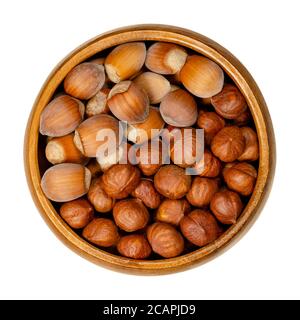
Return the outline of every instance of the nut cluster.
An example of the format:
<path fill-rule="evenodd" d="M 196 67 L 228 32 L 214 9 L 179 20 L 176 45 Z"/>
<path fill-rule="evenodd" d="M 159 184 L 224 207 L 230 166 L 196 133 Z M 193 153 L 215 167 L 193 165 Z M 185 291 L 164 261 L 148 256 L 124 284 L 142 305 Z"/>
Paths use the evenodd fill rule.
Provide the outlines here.
<path fill-rule="evenodd" d="M 259 145 L 254 123 L 245 98 L 237 87 L 225 77 L 219 65 L 207 58 L 175 44 L 159 42 L 154 43 L 132 42 L 116 46 L 105 57 L 100 54 L 78 65 L 67 74 L 60 89 L 44 109 L 40 118 L 40 134 L 46 136 L 45 156 L 50 165 L 41 178 L 41 187 L 47 198 L 60 204 L 60 215 L 66 223 L 91 244 L 104 248 L 127 258 L 140 259 L 172 258 L 213 242 L 231 225 L 237 221 L 255 188 L 259 155 Z M 204 152 L 202 159 L 196 161 L 194 156 L 199 147 L 197 129 L 202 129 L 204 133 L 202 144 Z M 103 137 L 108 132 L 114 134 L 116 147 L 111 149 Z M 106 148 L 105 157 L 98 150 Z M 120 123 L 128 123 L 125 130 Z M 188 169 L 192 169 L 193 175 L 188 175 Z M 187 143 L 191 145 L 191 152 L 186 147 Z"/>

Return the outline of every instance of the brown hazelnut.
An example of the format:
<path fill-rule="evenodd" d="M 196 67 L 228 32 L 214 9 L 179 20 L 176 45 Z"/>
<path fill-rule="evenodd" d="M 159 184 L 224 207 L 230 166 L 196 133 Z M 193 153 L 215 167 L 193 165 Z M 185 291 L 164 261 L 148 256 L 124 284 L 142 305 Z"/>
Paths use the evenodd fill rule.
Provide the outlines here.
<path fill-rule="evenodd" d="M 88 240 L 90 242 L 99 246 L 105 247 L 109 247 L 117 244 L 118 240 L 119 240 L 119 236 L 117 228 L 114 222 L 108 219 L 104 218 L 97 218 L 93 220 L 92 220 L 84 229 L 82 234 L 84 238 Z"/>
<path fill-rule="evenodd" d="M 147 143 L 137 147 L 139 148 L 137 149 L 133 148 L 129 151 L 135 152 L 136 150 L 136 155 L 132 156 L 138 165 L 138 166 L 144 175 L 149 176 L 154 175 L 159 169 L 162 165 L 166 156 L 166 148 L 165 144 L 159 141 L 152 145 L 151 143 Z"/>
<path fill-rule="evenodd" d="M 192 128 L 183 128 L 175 133 L 174 134 L 174 138 L 170 146 L 170 153 L 171 159 L 173 163 L 181 167 L 185 168 L 193 166 L 196 163 L 197 159 L 197 152 L 199 153 L 203 144 L 201 137 L 196 134 L 196 129 Z"/>
<path fill-rule="evenodd" d="M 238 159 L 240 161 L 254 161 L 258 159 L 259 155 L 258 141 L 256 132 L 252 129 L 248 127 L 242 127 L 241 129 L 245 142 L 245 148 L 242 154 Z"/>
<path fill-rule="evenodd" d="M 147 237 L 153 251 L 158 254 L 165 258 L 169 258 L 177 256 L 181 254 L 184 248 L 184 240 L 180 233 L 172 226 L 166 223 L 157 222 L 148 227 L 147 232 Z"/>
<path fill-rule="evenodd" d="M 241 162 L 243 163 L 229 164 L 223 169 L 223 173 L 224 179 L 228 187 L 233 190 L 245 196 L 249 196 L 253 191 L 256 181 L 257 175 L 257 171 L 252 165 L 245 162 Z"/>
<path fill-rule="evenodd" d="M 203 159 L 195 164 L 193 168 L 198 175 L 204 177 L 212 178 L 216 177 L 220 174 L 222 167 L 221 161 L 217 158 L 207 149 L 204 152 Z"/>
<path fill-rule="evenodd" d="M 144 228 L 147 224 L 149 220 L 149 214 L 147 208 L 143 204 L 141 200 L 137 199 L 125 199 L 127 200 L 122 200 L 116 203 L 113 209 L 113 213 L 114 219 L 117 225 L 123 230 L 127 232 L 132 232 Z"/>
<path fill-rule="evenodd" d="M 236 86 L 229 84 L 225 84 L 221 92 L 211 98 L 211 103 L 215 109 L 218 114 L 227 119 L 234 119 L 236 118 L 247 109 L 247 105 L 246 101 L 244 97 Z"/>
<path fill-rule="evenodd" d="M 132 234 L 134 235 L 130 235 L 122 237 L 118 243 L 117 248 L 120 254 L 126 257 L 136 259 L 146 259 L 151 253 L 151 248 L 146 238 L 142 235 L 136 234 Z"/>
<path fill-rule="evenodd" d="M 198 116 L 197 125 L 204 130 L 204 134 L 205 142 L 209 145 L 210 145 L 213 138 L 225 125 L 225 123 L 224 119 L 214 112 L 210 112 L 202 111 L 201 109 Z"/>
<path fill-rule="evenodd" d="M 66 93 L 70 95 L 79 99 L 83 99 L 84 100 L 89 99 L 95 95 L 103 86 L 105 82 L 105 75 L 104 66 L 96 64 L 87 62 L 78 65 L 71 70 L 66 77 L 64 81 L 64 88 Z"/>
<path fill-rule="evenodd" d="M 200 246 L 204 246 L 213 241 L 217 239 L 221 232 L 221 229 L 218 224 L 214 216 L 208 211 L 196 209 L 183 218 L 180 223 L 180 227 L 181 231 L 185 238 L 195 245 Z"/>
<path fill-rule="evenodd" d="M 181 220 L 185 215 L 191 211 L 191 207 L 187 200 L 183 199 L 173 200 L 169 199 L 165 199 L 160 205 L 156 213 L 156 220 L 158 221 L 172 224 L 176 226 L 179 225 L 179 224 Z"/>
<path fill-rule="evenodd" d="M 245 146 L 245 141 L 240 128 L 236 126 L 229 126 L 220 130 L 215 136 L 212 141 L 211 145 L 211 149 L 214 155 L 218 157 L 221 160 L 225 162 L 230 162 L 234 161 L 239 158 L 242 154 L 244 150 Z"/>
<path fill-rule="evenodd" d="M 168 93 L 162 100 L 160 104 L 160 112 L 162 117 L 167 124 L 178 127 L 188 127 L 194 125 L 197 120 L 197 106 L 196 102 L 194 98 L 191 94 L 186 91 L 182 89 L 178 89 Z"/>
<path fill-rule="evenodd" d="M 244 126 L 248 124 L 250 122 L 251 116 L 251 115 L 248 108 L 247 109 L 247 110 L 243 112 L 237 117 L 234 119 L 233 120 L 234 125 L 240 126 Z"/>
<path fill-rule="evenodd" d="M 191 176 L 185 174 L 185 170 L 175 165 L 166 165 L 161 167 L 154 177 L 154 183 L 155 187 L 159 193 L 166 197 L 170 199 L 179 199 L 185 196 L 190 188 L 191 184 Z"/>
<path fill-rule="evenodd" d="M 98 176 L 99 176 L 102 171 L 100 166 L 96 159 L 94 158 L 89 161 L 89 163 L 85 166 L 90 170 L 92 177 L 93 178 L 94 178 Z"/>
<path fill-rule="evenodd" d="M 235 192 L 227 190 L 223 190 L 217 193 L 211 198 L 210 208 L 213 213 L 220 222 L 224 224 L 234 224 L 242 211 L 243 205 L 239 195 Z"/>
<path fill-rule="evenodd" d="M 219 179 L 213 179 L 200 177 L 196 177 L 193 181 L 190 189 L 187 194 L 187 199 L 192 205 L 197 207 L 201 207 L 209 205 L 210 202 L 213 195 L 218 191 L 219 187 Z"/>
<path fill-rule="evenodd" d="M 103 186 L 104 190 L 107 194 L 109 196 L 116 199 L 120 199 L 125 198 L 136 188 L 139 183 L 140 179 L 140 173 L 139 169 L 129 164 L 116 164 L 108 169 L 103 175 L 102 178 Z"/>
<path fill-rule="evenodd" d="M 60 214 L 63 219 L 73 228 L 75 229 L 79 229 L 85 227 L 93 218 L 94 214 L 94 210 L 90 203 L 87 200 L 83 199 L 77 199 L 63 204 L 60 208 Z"/>
<path fill-rule="evenodd" d="M 148 179 L 141 179 L 140 183 L 139 184 L 131 194 L 132 196 L 137 198 L 141 200 L 144 204 L 146 206 L 151 209 L 155 209 L 159 206 L 161 201 L 161 197 L 154 187 L 154 185 L 152 181 Z"/>
<path fill-rule="evenodd" d="M 95 178 L 92 182 L 89 190 L 87 195 L 89 200 L 92 204 L 94 207 L 96 211 L 103 213 L 110 212 L 114 206 L 115 200 L 107 195 L 103 188 L 102 177 L 98 177 L 100 178 Z"/>

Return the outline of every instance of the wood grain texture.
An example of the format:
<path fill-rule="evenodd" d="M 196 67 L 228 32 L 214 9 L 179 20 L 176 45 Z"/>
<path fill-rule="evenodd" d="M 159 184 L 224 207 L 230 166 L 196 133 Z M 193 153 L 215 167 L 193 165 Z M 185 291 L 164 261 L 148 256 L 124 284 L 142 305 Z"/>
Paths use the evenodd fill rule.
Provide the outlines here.
<path fill-rule="evenodd" d="M 56 66 L 43 85 L 31 111 L 25 135 L 24 150 L 24 160 L 27 179 L 30 190 L 35 203 L 42 216 L 57 236 L 68 246 L 80 255 L 99 265 L 118 271 L 145 275 L 150 274 L 155 275 L 181 271 L 203 263 L 215 257 L 235 243 L 252 225 L 264 206 L 271 188 L 275 169 L 275 138 L 269 113 L 263 97 L 253 78 L 242 64 L 229 52 L 218 44 L 204 36 L 188 30 L 176 27 L 163 25 L 137 25 L 114 30 L 103 34 L 83 44 L 72 52 Z M 60 217 L 51 203 L 43 194 L 40 184 L 41 177 L 38 159 L 39 121 L 42 111 L 49 101 L 58 86 L 73 67 L 101 51 L 116 45 L 132 41 L 150 41 L 172 42 L 190 48 L 218 63 L 231 78 L 245 96 L 253 117 L 258 134 L 260 157 L 257 183 L 250 200 L 236 224 L 231 226 L 223 235 L 214 242 L 193 252 L 175 258 L 150 261 L 138 261 L 129 259 L 111 254 L 93 246 L 77 235 Z"/>

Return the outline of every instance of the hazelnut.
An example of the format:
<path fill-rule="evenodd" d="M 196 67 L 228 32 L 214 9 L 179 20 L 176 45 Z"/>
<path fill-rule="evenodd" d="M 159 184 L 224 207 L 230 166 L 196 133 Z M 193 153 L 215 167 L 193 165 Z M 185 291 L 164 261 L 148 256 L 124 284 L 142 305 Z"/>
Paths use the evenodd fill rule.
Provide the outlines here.
<path fill-rule="evenodd" d="M 131 156 L 133 161 L 138 164 L 138 166 L 142 172 L 146 176 L 151 176 L 155 174 L 163 164 L 166 157 L 166 145 L 158 140 L 157 143 L 151 144 L 150 142 L 142 145 L 137 148 L 137 150 L 134 148 L 131 149 L 132 153 L 136 151 L 136 154 Z"/>
<path fill-rule="evenodd" d="M 119 240 L 119 236 L 117 228 L 114 222 L 108 219 L 104 218 L 97 218 L 93 220 L 83 229 L 83 231 L 82 236 L 87 240 L 90 242 L 99 246 L 105 247 L 109 247 L 117 244 L 118 240 Z"/>
<path fill-rule="evenodd" d="M 204 177 L 212 178 L 216 177 L 220 174 L 222 167 L 221 161 L 217 158 L 207 149 L 204 152 L 203 159 L 195 164 L 193 168 L 198 175 Z"/>
<path fill-rule="evenodd" d="M 180 78 L 185 88 L 190 92 L 196 96 L 202 98 L 208 98 L 219 93 L 222 89 L 224 82 L 224 73 L 222 69 L 216 63 L 209 59 L 205 57 L 197 55 L 193 55 L 188 57 L 185 64 L 181 70 L 180 74 Z"/>
<path fill-rule="evenodd" d="M 199 177 L 195 177 L 195 178 L 192 183 L 192 185 L 186 196 L 190 204 L 197 207 L 201 207 L 209 205 L 210 201 L 214 194 L 218 191 L 219 187 L 219 179 L 214 179 Z"/>
<path fill-rule="evenodd" d="M 162 222 L 169 223 L 176 226 L 179 225 L 179 224 L 181 220 L 185 215 L 191 211 L 191 207 L 188 201 L 184 199 L 173 200 L 169 199 L 165 199 L 160 205 L 156 213 L 156 220 Z"/>
<path fill-rule="evenodd" d="M 146 226 L 149 220 L 149 214 L 147 208 L 143 204 L 141 200 L 137 199 L 125 199 L 127 200 L 122 200 L 116 203 L 113 209 L 113 216 L 116 223 L 121 229 L 127 232 L 132 232 L 137 230 L 142 229 Z"/>
<path fill-rule="evenodd" d="M 254 161 L 258 159 L 259 155 L 258 141 L 256 132 L 252 129 L 248 127 L 242 127 L 241 130 L 243 136 L 245 141 L 245 148 L 242 154 L 238 159 L 240 161 Z"/>
<path fill-rule="evenodd" d="M 39 130 L 42 135 L 46 135 L 52 137 L 58 137 L 66 135 L 74 131 L 78 125 L 82 122 L 84 115 L 84 104 L 80 101 L 67 95 L 60 95 L 51 101 L 44 109 L 41 114 L 40 121 L 40 126 Z"/>
<path fill-rule="evenodd" d="M 74 137 L 74 134 L 69 134 L 64 136 L 52 138 L 47 144 L 45 151 L 46 157 L 49 162 L 53 164 L 66 163 L 64 162 L 72 163 L 76 163 L 83 164 L 87 162 L 87 160 L 75 145 L 73 141 Z"/>
<path fill-rule="evenodd" d="M 149 110 L 149 114 L 147 118 L 143 123 L 133 124 L 129 124 L 127 130 L 127 136 L 128 140 L 138 144 L 141 144 L 147 141 L 156 137 L 160 132 L 164 126 L 165 124 L 161 116 L 158 108 L 154 107 L 150 107 Z"/>
<path fill-rule="evenodd" d="M 83 166 L 79 164 L 67 163 L 61 163 L 53 166 L 46 170 L 42 178 L 41 183 L 41 187 L 43 191 L 47 198 L 53 201 L 60 202 L 65 202 L 73 200 L 85 195 L 88 191 L 90 185 L 91 179 L 91 174 L 89 170 Z"/>
<path fill-rule="evenodd" d="M 95 95 L 103 86 L 105 82 L 105 74 L 104 67 L 101 65 L 93 63 L 86 62 L 78 65 L 71 70 L 67 75 L 64 81 L 64 88 L 66 93 L 76 98 L 84 100 L 89 99 Z"/>
<path fill-rule="evenodd" d="M 180 223 L 180 227 L 181 231 L 185 238 L 195 245 L 200 246 L 204 246 L 213 241 L 217 239 L 221 232 L 221 229 L 218 224 L 214 216 L 208 211 L 202 210 L 200 209 L 196 209 L 183 218 Z"/>
<path fill-rule="evenodd" d="M 196 101 L 192 95 L 186 91 L 182 89 L 178 89 L 171 92 L 166 95 L 162 100 L 160 104 L 160 112 L 165 122 L 170 125 L 178 127 L 188 127 L 194 125 L 197 120 L 197 116 L 198 114 Z"/>
<path fill-rule="evenodd" d="M 224 179 L 228 187 L 233 190 L 241 194 L 241 195 L 248 196 L 252 193 L 255 186 L 257 175 L 257 171 L 252 165 L 245 162 L 241 162 L 243 163 L 229 164 L 223 169 L 223 173 Z"/>
<path fill-rule="evenodd" d="M 233 124 L 239 126 L 243 126 L 247 125 L 250 121 L 251 117 L 251 115 L 248 108 L 247 109 L 247 110 L 243 112 L 237 117 L 234 119 L 233 120 Z"/>
<path fill-rule="evenodd" d="M 146 238 L 142 235 L 136 234 L 132 234 L 134 235 L 130 235 L 122 237 L 118 243 L 117 248 L 120 254 L 126 257 L 136 259 L 144 259 L 148 258 L 151 253 L 151 248 Z"/>
<path fill-rule="evenodd" d="M 241 129 L 236 126 L 229 126 L 220 130 L 214 137 L 211 144 L 211 149 L 214 155 L 218 157 L 221 160 L 225 162 L 230 162 L 234 161 L 239 158 L 242 154 L 245 148 L 245 140 L 242 134 Z"/>
<path fill-rule="evenodd" d="M 141 200 L 144 204 L 146 206 L 151 209 L 155 209 L 159 206 L 161 201 L 161 197 L 159 193 L 155 189 L 152 181 L 148 179 L 141 179 L 140 183 L 139 184 L 131 194 L 132 196 L 137 198 Z"/>
<path fill-rule="evenodd" d="M 63 204 L 60 208 L 60 214 L 61 216 L 72 228 L 77 229 L 83 228 L 93 219 L 94 215 L 94 210 L 90 203 L 87 200 L 83 199 L 77 199 Z"/>
<path fill-rule="evenodd" d="M 149 98 L 151 104 L 155 104 L 160 103 L 163 98 L 169 93 L 171 89 L 170 82 L 163 76 L 159 74 L 151 72 L 144 72 L 138 76 L 133 80 L 135 84 L 136 84 L 145 91 Z"/>
<path fill-rule="evenodd" d="M 185 49 L 175 44 L 171 43 L 156 42 L 148 48 L 145 64 L 148 69 L 154 72 L 161 74 L 174 74 L 180 71 L 186 60 L 187 54 Z"/>
<path fill-rule="evenodd" d="M 171 159 L 173 163 L 181 167 L 185 168 L 193 166 L 200 157 L 201 156 L 200 152 L 203 145 L 203 142 L 200 135 L 198 135 L 195 128 L 183 128 L 179 130 L 173 130 L 174 134 L 173 139 L 170 146 L 170 153 Z"/>
<path fill-rule="evenodd" d="M 91 172 L 92 178 L 94 178 L 100 175 L 102 171 L 100 166 L 96 159 L 94 158 L 90 160 L 86 166 L 90 171 Z"/>
<path fill-rule="evenodd" d="M 247 104 L 244 97 L 241 93 L 238 88 L 230 84 L 225 84 L 221 92 L 211 98 L 211 103 L 215 109 L 218 114 L 227 119 L 234 119 L 236 118 L 247 109 Z"/>
<path fill-rule="evenodd" d="M 185 174 L 185 170 L 175 165 L 165 165 L 158 170 L 154 177 L 154 183 L 155 187 L 159 193 L 166 197 L 170 199 L 179 199 L 185 196 L 190 188 L 191 184 L 191 176 Z"/>
<path fill-rule="evenodd" d="M 86 109 L 85 111 L 88 118 L 98 114 L 105 114 L 109 113 L 109 109 L 107 105 L 107 98 L 110 91 L 111 90 L 107 88 L 103 88 L 94 96 L 87 102 Z"/>
<path fill-rule="evenodd" d="M 97 154 L 97 161 L 101 169 L 101 171 L 105 172 L 106 171 L 114 165 L 119 163 L 124 164 L 128 163 L 128 153 L 131 147 L 131 145 L 125 142 L 122 142 L 122 143 L 114 148 L 108 152 L 108 149 L 103 152 L 103 154 Z"/>
<path fill-rule="evenodd" d="M 197 122 L 197 125 L 204 130 L 204 134 L 205 142 L 209 145 L 210 145 L 213 138 L 225 125 L 225 123 L 224 119 L 220 117 L 217 113 L 213 112 L 208 112 L 200 110 Z"/>
<path fill-rule="evenodd" d="M 146 58 L 146 45 L 142 42 L 132 42 L 119 45 L 111 51 L 108 55 L 105 60 L 105 66 L 106 72 L 110 80 L 115 83 L 128 79 L 134 75 L 141 70 Z"/>
<path fill-rule="evenodd" d="M 82 122 L 76 129 L 74 139 L 74 143 L 79 150 L 87 157 L 97 157 L 97 152 L 101 146 L 105 146 L 109 143 L 105 137 L 108 134 L 113 133 L 116 139 L 111 139 L 113 144 L 115 141 L 118 146 L 119 140 L 119 124 L 117 120 L 113 117 L 109 115 L 105 114 L 100 114 L 89 118 Z M 98 138 L 103 134 L 103 140 Z"/>
<path fill-rule="evenodd" d="M 175 257 L 181 254 L 184 249 L 184 242 L 183 238 L 179 232 L 172 226 L 166 223 L 157 222 L 148 227 L 147 232 L 147 237 L 153 251 L 161 256 L 165 258 L 170 258 Z"/>
<path fill-rule="evenodd" d="M 92 182 L 89 190 L 87 195 L 89 200 L 92 204 L 94 206 L 95 210 L 99 212 L 104 213 L 111 211 L 114 205 L 115 201 L 115 200 L 108 196 L 104 190 L 103 188 L 102 181 L 102 177 L 98 177 L 100 178 L 95 178 Z"/>
<path fill-rule="evenodd" d="M 238 217 L 242 211 L 243 205 L 239 195 L 235 192 L 227 190 L 222 190 L 222 191 L 215 193 L 211 200 L 210 207 L 211 210 L 215 216 L 221 223 L 226 224 L 232 224 L 236 223 Z"/>
<path fill-rule="evenodd" d="M 149 114 L 149 101 L 148 97 L 144 91 L 134 83 L 131 81 L 122 81 L 115 85 L 111 90 L 108 97 L 107 103 L 111 112 L 112 112 L 115 117 L 122 121 L 126 121 L 130 124 L 140 123 L 145 121 Z"/>
<path fill-rule="evenodd" d="M 140 179 L 140 173 L 139 169 L 129 164 L 116 164 L 111 167 L 103 174 L 102 179 L 103 184 L 102 185 L 107 195 L 115 199 L 119 199 L 126 198 L 136 188 L 139 183 Z"/>

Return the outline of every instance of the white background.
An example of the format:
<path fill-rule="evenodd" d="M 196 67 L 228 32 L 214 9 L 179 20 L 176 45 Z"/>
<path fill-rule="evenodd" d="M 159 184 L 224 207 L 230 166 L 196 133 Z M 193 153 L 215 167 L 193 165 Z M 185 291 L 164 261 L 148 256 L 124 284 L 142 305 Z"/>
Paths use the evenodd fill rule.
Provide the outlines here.
<path fill-rule="evenodd" d="M 232 1 L 191 1 L 185 0 L 159 1 L 125 0 L 99 1 L 11 1 L 1 1 L 0 8 L 0 85 L 1 135 L 0 217 L 0 298 L 42 299 L 46 298 L 87 299 L 224 299 L 300 298 L 300 255 L 299 243 L 300 226 L 299 153 L 300 106 L 299 102 L 300 84 L 300 22 L 298 1 Z M 260 86 L 269 107 L 275 129 L 277 144 L 277 170 L 271 195 L 260 217 L 244 238 L 223 255 L 205 265 L 183 273 L 157 277 L 145 277 L 131 276 L 106 270 L 83 259 L 64 246 L 52 233 L 42 219 L 34 205 L 27 187 L 23 166 L 23 139 L 26 122 L 35 98 L 42 84 L 53 67 L 69 52 L 88 39 L 111 29 L 137 23 L 156 23 L 171 24 L 191 29 L 212 38 L 235 54 L 246 66 Z"/>

